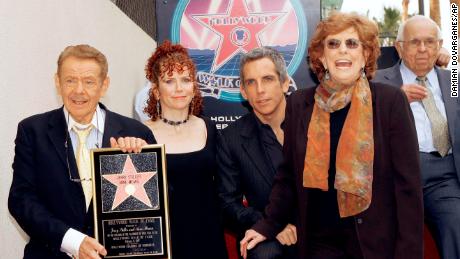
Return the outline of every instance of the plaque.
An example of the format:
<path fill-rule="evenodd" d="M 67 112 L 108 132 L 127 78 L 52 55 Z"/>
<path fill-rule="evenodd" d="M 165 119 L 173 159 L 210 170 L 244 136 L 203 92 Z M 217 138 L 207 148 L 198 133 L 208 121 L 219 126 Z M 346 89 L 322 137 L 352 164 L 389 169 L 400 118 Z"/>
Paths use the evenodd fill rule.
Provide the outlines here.
<path fill-rule="evenodd" d="M 150 145 L 143 148 L 141 153 L 123 153 L 119 148 L 109 148 L 95 149 L 91 150 L 92 167 L 94 224 L 95 238 L 107 249 L 107 258 L 160 258 L 171 259 L 171 252 L 169 224 L 167 184 L 164 145 Z"/>

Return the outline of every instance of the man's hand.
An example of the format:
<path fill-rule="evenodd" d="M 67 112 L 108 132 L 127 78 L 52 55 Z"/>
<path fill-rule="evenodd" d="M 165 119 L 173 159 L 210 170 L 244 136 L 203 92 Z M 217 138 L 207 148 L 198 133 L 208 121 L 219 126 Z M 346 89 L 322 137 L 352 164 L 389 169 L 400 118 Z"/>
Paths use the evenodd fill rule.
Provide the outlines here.
<path fill-rule="evenodd" d="M 146 141 L 142 139 L 133 137 L 121 137 L 117 139 L 119 140 L 115 140 L 115 138 L 111 137 L 110 139 L 111 147 L 114 148 L 119 148 L 124 152 L 132 153 L 131 152 L 137 153 L 141 152 L 143 146 L 147 145 Z"/>
<path fill-rule="evenodd" d="M 102 245 L 98 243 L 96 239 L 86 236 L 83 240 L 80 246 L 79 251 L 79 259 L 101 259 L 100 255 L 104 256 L 108 255 L 106 250 Z"/>
<path fill-rule="evenodd" d="M 295 226 L 291 224 L 287 224 L 285 228 L 276 236 L 276 239 L 283 245 L 285 245 L 289 246 L 295 244 L 297 241 L 297 237 L 296 228 Z"/>
<path fill-rule="evenodd" d="M 427 91 L 425 87 L 415 84 L 406 84 L 401 87 L 401 88 L 404 92 L 405 93 L 407 98 L 410 103 L 416 101 L 420 101 L 425 98 L 427 97 Z"/>
<path fill-rule="evenodd" d="M 254 230 L 250 229 L 246 231 L 245 236 L 240 242 L 240 250 L 241 256 L 245 259 L 246 259 L 247 255 L 247 250 L 249 250 L 256 246 L 259 243 L 265 240 L 267 238 Z"/>
<path fill-rule="evenodd" d="M 449 63 L 451 57 L 449 52 L 448 51 L 448 50 L 443 47 L 439 51 L 436 63 L 436 65 L 443 67 L 446 67 Z"/>

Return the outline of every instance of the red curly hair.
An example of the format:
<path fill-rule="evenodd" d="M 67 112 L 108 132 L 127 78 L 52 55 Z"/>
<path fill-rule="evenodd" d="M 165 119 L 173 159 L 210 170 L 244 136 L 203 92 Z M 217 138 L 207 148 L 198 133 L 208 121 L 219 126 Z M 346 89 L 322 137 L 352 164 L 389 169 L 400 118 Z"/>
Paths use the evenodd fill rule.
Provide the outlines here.
<path fill-rule="evenodd" d="M 199 115 L 203 108 L 203 100 L 196 81 L 196 68 L 194 63 L 188 54 L 187 50 L 181 44 L 173 44 L 166 39 L 161 45 L 157 47 L 155 51 L 148 60 L 145 69 L 147 79 L 152 83 L 154 88 L 159 86 L 160 79 L 166 74 L 170 76 L 172 75 L 174 71 L 181 73 L 185 70 L 189 70 L 191 79 L 193 80 L 193 86 L 194 96 L 191 103 L 190 102 L 189 114 L 195 115 Z M 158 119 L 157 102 L 160 101 L 155 98 L 153 87 L 149 94 L 149 98 L 144 112 L 149 115 L 152 121 L 156 121 Z"/>
<path fill-rule="evenodd" d="M 355 29 L 359 36 L 359 39 L 363 47 L 364 53 L 368 53 L 365 66 L 366 77 L 370 80 L 372 79 L 377 68 L 377 60 L 380 54 L 380 50 L 378 36 L 378 27 L 374 22 L 363 16 L 353 13 L 334 12 L 327 18 L 319 23 L 313 36 L 308 50 L 310 67 L 321 82 L 325 73 L 325 69 L 320 59 L 323 55 L 325 46 L 324 41 L 327 36 L 339 33 L 351 27 Z"/>

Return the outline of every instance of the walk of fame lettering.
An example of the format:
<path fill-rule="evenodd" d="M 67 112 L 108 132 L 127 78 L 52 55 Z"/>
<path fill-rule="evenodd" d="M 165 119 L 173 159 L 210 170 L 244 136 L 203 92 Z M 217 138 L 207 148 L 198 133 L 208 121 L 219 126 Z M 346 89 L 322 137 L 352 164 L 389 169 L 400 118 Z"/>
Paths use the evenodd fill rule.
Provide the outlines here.
<path fill-rule="evenodd" d="M 123 170 L 120 174 L 108 174 L 101 176 L 116 186 L 116 191 L 113 203 L 111 209 L 113 210 L 118 207 L 121 203 L 131 196 L 135 198 L 147 206 L 153 207 L 144 187 L 144 184 L 148 182 L 157 172 L 137 172 L 131 159 L 128 154 L 124 165 Z"/>

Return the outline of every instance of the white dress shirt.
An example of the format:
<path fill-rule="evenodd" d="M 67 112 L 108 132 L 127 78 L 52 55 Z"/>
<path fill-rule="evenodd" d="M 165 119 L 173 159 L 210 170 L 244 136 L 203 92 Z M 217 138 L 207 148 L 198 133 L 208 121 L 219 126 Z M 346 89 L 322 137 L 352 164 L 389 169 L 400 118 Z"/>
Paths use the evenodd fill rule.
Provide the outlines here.
<path fill-rule="evenodd" d="M 419 151 L 428 153 L 430 152 L 437 151 L 434 146 L 432 136 L 431 124 L 423 105 L 421 101 L 416 101 L 409 103 L 414 117 L 418 140 L 419 146 Z M 431 91 L 433 95 L 435 102 L 436 106 L 440 112 L 443 117 L 447 119 L 446 114 L 445 108 L 444 104 L 437 74 L 434 68 L 426 75 L 427 80 L 426 85 Z M 417 75 L 412 72 L 404 63 L 402 60 L 400 67 L 401 77 L 402 75 L 403 84 L 418 83 L 416 79 Z M 452 153 L 450 149 L 448 153 Z"/>

